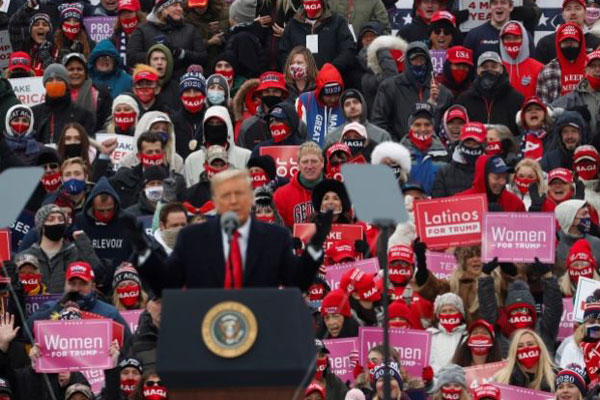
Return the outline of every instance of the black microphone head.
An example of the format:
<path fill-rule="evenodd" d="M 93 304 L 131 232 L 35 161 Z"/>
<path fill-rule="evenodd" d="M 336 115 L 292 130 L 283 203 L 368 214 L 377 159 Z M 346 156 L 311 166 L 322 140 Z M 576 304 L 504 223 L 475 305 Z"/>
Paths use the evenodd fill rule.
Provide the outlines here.
<path fill-rule="evenodd" d="M 228 211 L 221 215 L 220 220 L 221 226 L 225 231 L 228 235 L 232 235 L 235 230 L 239 227 L 239 219 L 237 213 L 232 211 Z"/>

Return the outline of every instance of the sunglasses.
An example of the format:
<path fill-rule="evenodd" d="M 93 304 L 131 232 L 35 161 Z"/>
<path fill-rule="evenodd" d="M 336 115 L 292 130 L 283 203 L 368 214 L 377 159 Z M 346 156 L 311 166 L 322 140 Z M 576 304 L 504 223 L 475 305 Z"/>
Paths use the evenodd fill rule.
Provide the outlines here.
<path fill-rule="evenodd" d="M 434 34 L 438 35 L 442 34 L 442 33 L 446 35 L 450 35 L 451 33 L 450 31 L 445 29 L 446 28 L 436 28 L 433 30 Z"/>
<path fill-rule="evenodd" d="M 162 386 L 162 381 L 160 380 L 155 381 L 153 380 L 147 380 L 144 385 L 147 387 L 160 386 Z"/>
<path fill-rule="evenodd" d="M 52 170 L 57 169 L 59 168 L 59 164 L 55 162 L 51 162 L 51 163 L 44 164 L 44 169 L 49 170 L 47 169 Z"/>

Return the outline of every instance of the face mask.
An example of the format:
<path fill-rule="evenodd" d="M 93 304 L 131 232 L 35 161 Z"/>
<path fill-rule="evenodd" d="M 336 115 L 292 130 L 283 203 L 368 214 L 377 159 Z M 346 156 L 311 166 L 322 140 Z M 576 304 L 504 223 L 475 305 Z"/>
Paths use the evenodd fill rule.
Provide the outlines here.
<path fill-rule="evenodd" d="M 326 168 L 326 178 L 330 179 L 334 179 L 343 182 L 343 177 L 341 173 L 341 165 L 343 164 L 334 165 L 328 164 Z"/>
<path fill-rule="evenodd" d="M 161 186 L 155 186 L 157 187 L 153 187 L 145 188 L 144 191 L 145 195 L 148 200 L 152 202 L 158 202 L 162 198 L 163 192 L 163 187 Z"/>
<path fill-rule="evenodd" d="M 228 136 L 227 127 L 224 123 L 216 125 L 204 124 L 204 133 L 206 142 L 205 146 L 209 147 L 217 144 L 223 146 L 227 143 Z"/>
<path fill-rule="evenodd" d="M 217 168 L 210 165 L 206 163 L 204 166 L 204 170 L 206 171 L 206 175 L 209 180 L 212 179 L 213 176 L 222 171 L 228 168 L 227 166 Z"/>
<path fill-rule="evenodd" d="M 598 178 L 598 168 L 596 164 L 592 162 L 585 162 L 583 163 L 578 163 L 574 165 L 574 168 L 580 178 L 584 180 L 593 180 Z"/>
<path fill-rule="evenodd" d="M 219 105 L 224 103 L 225 101 L 225 93 L 222 91 L 217 89 L 207 90 L 207 98 L 209 102 L 213 105 Z"/>
<path fill-rule="evenodd" d="M 468 165 L 474 165 L 479 156 L 483 155 L 483 149 L 480 147 L 474 148 L 470 148 L 462 144 L 458 145 L 458 150 Z"/>
<path fill-rule="evenodd" d="M 571 282 L 575 285 L 577 285 L 580 277 L 584 276 L 583 277 L 591 279 L 593 278 L 593 269 L 591 265 L 578 269 L 571 267 L 567 267 L 567 271 L 568 271 Z"/>
<path fill-rule="evenodd" d="M 503 42 L 503 45 L 508 55 L 513 59 L 517 59 L 518 56 L 522 45 L 522 41 L 517 41 L 519 42 Z"/>
<path fill-rule="evenodd" d="M 415 79 L 420 83 L 424 83 L 426 78 L 427 68 L 427 64 L 419 65 L 419 66 L 411 64 L 409 64 L 409 67 Z"/>
<path fill-rule="evenodd" d="M 181 100 L 184 107 L 187 111 L 193 114 L 197 113 L 203 108 L 204 104 L 204 100 L 205 98 L 203 94 L 199 94 L 192 96 L 181 96 Z"/>
<path fill-rule="evenodd" d="M 401 320 L 397 321 L 390 321 L 389 324 L 390 327 L 399 328 L 410 328 L 410 326 L 406 320 Z"/>
<path fill-rule="evenodd" d="M 136 28 L 138 24 L 138 16 L 134 16 L 130 18 L 121 18 L 120 23 L 121 21 L 121 26 L 123 31 L 126 35 L 130 35 Z"/>
<path fill-rule="evenodd" d="M 150 155 L 139 153 L 138 154 L 138 155 L 142 164 L 143 168 L 148 168 L 152 166 L 159 166 L 163 164 L 164 154 L 162 153 L 158 154 Z"/>
<path fill-rule="evenodd" d="M 145 400 L 162 400 L 167 399 L 167 391 L 166 387 L 162 386 L 154 386 L 150 387 L 144 387 L 143 393 L 144 399 Z"/>
<path fill-rule="evenodd" d="M 118 287 L 116 289 L 117 295 L 120 301 L 124 306 L 128 307 L 132 307 L 137 303 L 140 293 L 140 287 L 136 284 L 126 286 Z"/>
<path fill-rule="evenodd" d="M 182 226 L 178 226 L 178 227 L 169 228 L 167 229 L 161 230 L 161 235 L 166 245 L 170 248 L 174 248 L 177 238 L 179 231 L 183 228 Z"/>
<path fill-rule="evenodd" d="M 134 88 L 134 93 L 140 101 L 144 104 L 150 103 L 154 99 L 156 95 L 155 92 L 155 88 L 147 87 L 143 88 Z"/>
<path fill-rule="evenodd" d="M 590 25 L 597 21 L 600 17 L 600 8 L 592 7 L 587 7 L 585 11 L 585 21 L 586 25 Z"/>
<path fill-rule="evenodd" d="M 16 136 L 20 136 L 28 130 L 30 124 L 25 122 L 17 121 L 11 121 L 10 123 L 10 127 L 13 132 Z"/>
<path fill-rule="evenodd" d="M 439 319 L 440 324 L 444 327 L 446 331 L 450 333 L 454 331 L 457 327 L 461 325 L 462 321 L 462 314 L 457 312 L 458 313 L 452 313 L 440 314 Z"/>
<path fill-rule="evenodd" d="M 67 87 L 66 83 L 62 81 L 57 81 L 53 82 L 47 82 L 45 86 L 46 91 L 46 95 L 51 98 L 60 98 L 64 96 L 65 96 Z"/>
<path fill-rule="evenodd" d="M 38 294 L 40 291 L 40 285 L 42 278 L 41 273 L 30 273 L 28 274 L 19 274 L 19 279 L 22 286 L 26 294 L 31 295 Z"/>
<path fill-rule="evenodd" d="M 319 381 L 322 380 L 323 377 L 328 366 L 328 358 L 326 357 L 324 358 L 317 358 L 316 363 L 316 368 L 315 379 Z"/>
<path fill-rule="evenodd" d="M 493 345 L 492 339 L 488 336 L 479 334 L 475 335 L 471 335 L 468 340 L 467 343 L 468 346 L 473 355 L 486 355 L 490 352 Z"/>
<path fill-rule="evenodd" d="M 350 148 L 351 153 L 353 156 L 358 154 L 364 147 L 365 143 L 365 139 L 345 139 L 341 141 Z"/>
<path fill-rule="evenodd" d="M 517 350 L 517 360 L 524 368 L 528 369 L 532 369 L 539 362 L 540 356 L 540 348 L 537 346 L 531 346 L 529 347 L 524 347 Z"/>
<path fill-rule="evenodd" d="M 502 151 L 501 146 L 501 142 L 499 141 L 493 141 L 487 143 L 485 151 L 486 155 L 497 155 L 501 154 Z"/>
<path fill-rule="evenodd" d="M 43 229 L 43 233 L 45 237 L 52 241 L 56 242 L 63 238 L 66 228 L 66 224 L 62 224 L 48 225 L 44 225 Z"/>
<path fill-rule="evenodd" d="M 281 102 L 282 98 L 279 96 L 274 96 L 271 95 L 267 96 L 262 96 L 261 98 L 262 104 L 264 104 L 269 110 L 277 104 Z"/>
<path fill-rule="evenodd" d="M 529 312 L 519 311 L 511 314 L 508 323 L 516 329 L 533 328 L 533 319 Z"/>
<path fill-rule="evenodd" d="M 600 324 L 591 324 L 586 326 L 586 338 L 596 340 L 600 339 Z"/>
<path fill-rule="evenodd" d="M 304 0 L 303 3 L 304 8 L 309 19 L 315 19 L 320 12 L 322 11 L 323 7 L 321 0 Z"/>
<path fill-rule="evenodd" d="M 442 387 L 441 389 L 442 399 L 447 400 L 459 400 L 462 393 L 462 388 L 455 389 L 455 388 L 446 387 Z"/>
<path fill-rule="evenodd" d="M 55 192 L 58 188 L 60 185 L 61 181 L 61 177 L 60 172 L 56 172 L 49 174 L 45 175 L 41 178 L 41 182 L 46 192 L 50 193 L 51 192 Z"/>
<path fill-rule="evenodd" d="M 421 152 L 425 152 L 431 145 L 433 140 L 433 138 L 431 134 L 428 135 L 424 138 L 420 136 L 417 136 L 412 130 L 409 130 L 409 138 L 413 145 L 418 148 Z"/>
<path fill-rule="evenodd" d="M 292 76 L 292 78 L 297 80 L 299 79 L 303 79 L 305 78 L 307 73 L 307 69 L 305 65 L 299 64 L 291 64 L 290 67 L 290 72 Z"/>
<path fill-rule="evenodd" d="M 115 214 L 114 208 L 111 212 L 105 213 L 101 213 L 95 210 L 94 211 L 94 216 L 97 221 L 101 223 L 108 224 L 113 218 Z"/>
<path fill-rule="evenodd" d="M 589 232 L 591 228 L 591 218 L 587 217 L 588 218 L 581 218 L 579 223 L 577 227 L 578 227 L 579 231 L 584 234 L 589 233 Z"/>
<path fill-rule="evenodd" d="M 258 215 L 260 216 L 255 216 L 256 219 L 262 222 L 273 224 L 277 221 L 276 220 L 275 215 Z"/>
<path fill-rule="evenodd" d="M 497 83 L 500 77 L 500 75 L 496 73 L 489 71 L 483 71 L 479 79 L 482 89 L 487 90 L 489 90 L 493 88 Z"/>
<path fill-rule="evenodd" d="M 529 192 L 529 185 L 537 181 L 537 179 L 533 178 L 523 178 L 515 177 L 514 181 L 516 186 L 520 192 L 524 195 Z"/>
<path fill-rule="evenodd" d="M 138 381 L 135 379 L 123 379 L 121 380 L 120 381 L 120 388 L 123 393 L 127 396 L 129 396 L 134 391 L 136 386 L 137 386 Z"/>
<path fill-rule="evenodd" d="M 275 143 L 277 143 L 281 142 L 286 139 L 289 135 L 291 131 L 290 127 L 287 124 L 283 123 L 274 123 L 269 126 L 272 138 Z"/>
<path fill-rule="evenodd" d="M 561 52 L 566 59 L 572 62 L 572 61 L 576 60 L 580 52 L 579 46 L 577 47 L 570 47 L 560 48 Z"/>
<path fill-rule="evenodd" d="M 81 143 L 73 143 L 71 144 L 67 144 L 64 146 L 65 150 L 65 156 L 68 160 L 68 158 L 81 157 L 82 153 L 82 147 Z"/>
<path fill-rule="evenodd" d="M 388 267 L 389 273 L 389 277 L 391 282 L 397 285 L 404 286 L 409 282 L 412 276 L 412 267 L 408 265 L 403 264 L 399 265 L 391 265 Z"/>
<path fill-rule="evenodd" d="M 600 78 L 598 78 L 588 74 L 586 74 L 586 77 L 591 87 L 596 91 L 600 91 Z"/>
<path fill-rule="evenodd" d="M 221 75 L 226 79 L 229 86 L 230 87 L 232 86 L 235 74 L 235 71 L 232 69 L 227 71 L 224 70 L 216 72 L 217 73 Z"/>
<path fill-rule="evenodd" d="M 254 172 L 250 174 L 253 188 L 257 188 L 263 186 L 269 182 L 269 178 L 267 174 L 264 172 Z"/>
<path fill-rule="evenodd" d="M 72 178 L 64 182 L 64 186 L 69 194 L 74 195 L 80 194 L 81 193 L 85 190 L 86 186 L 86 184 L 85 180 L 75 179 L 77 178 Z"/>
<path fill-rule="evenodd" d="M 129 112 L 114 112 L 114 121 L 117 126 L 121 132 L 127 132 L 135 124 L 136 114 L 134 111 Z"/>
<path fill-rule="evenodd" d="M 65 21 L 61 26 L 61 28 L 64 34 L 69 40 L 73 41 L 78 35 L 81 29 L 81 23 L 79 22 L 72 23 L 68 22 Z"/>
<path fill-rule="evenodd" d="M 469 74 L 469 70 L 467 69 L 451 69 L 451 75 L 455 82 L 460 85 L 461 84 L 465 81 Z"/>

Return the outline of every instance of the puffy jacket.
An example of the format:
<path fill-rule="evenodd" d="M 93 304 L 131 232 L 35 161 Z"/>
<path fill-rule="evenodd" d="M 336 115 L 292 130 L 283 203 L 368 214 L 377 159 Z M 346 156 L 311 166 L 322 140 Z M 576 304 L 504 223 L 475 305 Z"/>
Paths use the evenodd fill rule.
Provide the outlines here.
<path fill-rule="evenodd" d="M 299 180 L 299 173 L 297 173 L 289 183 L 277 189 L 274 194 L 273 199 L 277 210 L 286 226 L 291 229 L 295 223 L 301 223 L 308 222 L 314 211 L 312 201 L 312 191 L 301 184 Z"/>
<path fill-rule="evenodd" d="M 433 187 L 435 177 L 439 169 L 446 165 L 448 157 L 448 153 L 435 134 L 434 134 L 432 143 L 425 153 L 421 152 L 412 142 L 408 136 L 404 136 L 400 142 L 403 145 L 410 151 L 411 155 L 412 164 L 409 176 L 409 181 L 418 182 L 422 184 L 424 189 L 427 194 L 431 194 Z"/>
<path fill-rule="evenodd" d="M 56 99 L 46 98 L 44 103 L 38 104 L 32 107 L 35 121 L 34 128 L 37 134 L 37 140 L 45 144 L 52 143 L 58 143 L 60 136 L 62 133 L 65 125 L 71 122 L 77 122 L 84 126 L 89 137 L 93 137 L 95 132 L 96 116 L 89 110 L 84 109 L 72 103 L 68 89 L 64 97 Z"/>
<path fill-rule="evenodd" d="M 140 361 L 145 370 L 151 370 L 155 368 L 156 360 L 156 351 L 158 343 L 159 329 L 152 323 L 152 319 L 148 311 L 145 311 L 140 315 L 138 328 L 125 345 L 126 351 L 126 357 L 132 357 Z"/>
<path fill-rule="evenodd" d="M 452 196 L 471 187 L 475 173 L 475 166 L 466 164 L 455 148 L 452 158 L 449 164 L 442 166 L 437 172 L 435 177 L 431 194 L 435 198 Z"/>
<path fill-rule="evenodd" d="M 569 124 L 577 124 L 580 128 L 580 142 L 576 145 L 579 146 L 588 143 L 583 117 L 576 111 L 565 111 L 559 116 L 555 122 L 552 137 L 553 141 L 549 151 L 545 151 L 542 159 L 540 163 L 543 170 L 547 172 L 551 171 L 553 169 L 562 167 L 563 168 L 572 169 L 573 157 L 573 150 L 570 151 L 566 149 L 560 133 L 562 128 Z"/>
<path fill-rule="evenodd" d="M 422 19 L 419 15 L 415 15 L 412 19 L 412 23 L 404 25 L 398 30 L 398 36 L 410 43 L 415 42 L 420 42 L 425 43 L 429 41 L 429 33 L 430 27 L 428 23 Z"/>
<path fill-rule="evenodd" d="M 473 186 L 467 190 L 459 193 L 456 195 L 487 194 L 488 203 L 493 202 L 498 203 L 504 212 L 526 212 L 525 207 L 522 201 L 516 196 L 508 190 L 504 189 L 499 196 L 495 196 L 490 193 L 488 187 L 487 180 L 489 165 L 489 161 L 492 157 L 488 155 L 482 155 L 477 160 L 475 166 L 475 176 L 473 182 Z"/>
<path fill-rule="evenodd" d="M 357 2 L 352 0 L 328 0 L 329 6 L 333 12 L 347 18 L 354 31 L 356 37 L 358 37 L 359 33 L 364 25 L 371 21 L 377 21 L 383 25 L 385 34 L 390 34 L 391 32 L 390 22 L 387 10 L 381 0 L 366 0 Z"/>
<path fill-rule="evenodd" d="M 275 106 L 282 108 L 287 117 L 287 121 L 286 122 L 291 129 L 290 135 L 281 142 L 276 142 L 271 138 L 264 141 L 255 146 L 251 153 L 251 158 L 256 157 L 260 155 L 260 148 L 264 147 L 275 146 L 300 145 L 305 141 L 300 130 L 301 125 L 303 125 L 300 121 L 293 105 L 286 102 L 281 102 Z"/>
<path fill-rule="evenodd" d="M 120 94 L 126 92 L 131 91 L 133 81 L 131 76 L 124 71 L 124 68 L 118 53 L 113 43 L 109 40 L 104 40 L 99 42 L 91 53 L 88 62 L 88 72 L 90 77 L 95 85 L 100 88 L 105 88 L 110 92 L 110 96 L 114 98 Z M 108 73 L 96 71 L 95 66 L 96 60 L 101 56 L 110 56 L 114 61 L 114 70 Z"/>
<path fill-rule="evenodd" d="M 438 327 L 431 327 L 426 330 L 432 334 L 431 339 L 431 350 L 429 364 L 436 373 L 443 367 L 451 363 L 452 358 L 457 348 L 463 341 L 467 335 L 466 325 L 462 324 L 449 333 L 440 323 Z"/>

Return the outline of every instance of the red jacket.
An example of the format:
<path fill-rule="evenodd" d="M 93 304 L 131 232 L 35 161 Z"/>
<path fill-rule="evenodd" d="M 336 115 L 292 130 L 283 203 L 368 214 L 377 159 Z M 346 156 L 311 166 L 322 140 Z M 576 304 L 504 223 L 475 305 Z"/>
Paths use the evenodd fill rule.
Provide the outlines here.
<path fill-rule="evenodd" d="M 488 194 L 487 188 L 488 162 L 492 156 L 488 155 L 482 155 L 476 160 L 474 180 L 472 188 L 466 190 L 457 194 L 456 196 L 478 194 Z M 505 189 L 504 189 L 500 195 L 497 202 L 501 207 L 504 212 L 525 212 L 526 210 L 523 202 L 516 195 Z"/>
<path fill-rule="evenodd" d="M 545 65 L 532 58 L 528 58 L 518 64 L 510 64 L 503 62 L 505 68 L 509 75 L 509 80 L 514 89 L 521 93 L 526 98 L 536 95 L 536 90 L 538 75 Z"/>
<path fill-rule="evenodd" d="M 303 223 L 308 222 L 313 212 L 312 199 L 312 191 L 302 186 L 298 180 L 299 173 L 292 177 L 289 183 L 279 188 L 275 191 L 273 199 L 276 207 L 285 224 L 288 228 L 292 228 L 295 223 Z"/>

